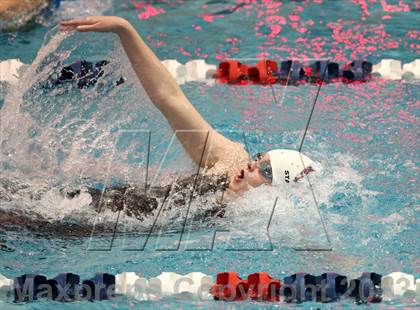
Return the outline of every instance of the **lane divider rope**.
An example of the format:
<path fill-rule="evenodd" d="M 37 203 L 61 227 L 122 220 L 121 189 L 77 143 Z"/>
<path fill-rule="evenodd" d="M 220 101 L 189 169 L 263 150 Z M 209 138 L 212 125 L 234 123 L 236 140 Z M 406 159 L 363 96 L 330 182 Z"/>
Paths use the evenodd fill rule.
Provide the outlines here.
<path fill-rule="evenodd" d="M 180 85 L 190 82 L 202 82 L 209 85 L 220 84 L 245 85 L 250 84 L 271 85 L 275 84 L 286 85 L 299 85 L 307 83 L 315 84 L 340 82 L 345 83 L 364 83 L 373 79 L 396 80 L 420 80 L 420 58 L 404 65 L 400 60 L 388 59 L 382 59 L 379 63 L 375 64 L 362 60 L 356 60 L 346 64 L 340 64 L 324 60 L 308 62 L 289 60 L 278 62 L 272 60 L 264 59 L 255 64 L 245 64 L 235 60 L 227 60 L 216 65 L 208 64 L 202 59 L 192 60 L 182 64 L 175 60 L 168 59 L 161 62 Z M 106 70 L 109 61 L 104 60 L 94 63 L 81 60 L 62 67 L 49 78 L 45 87 L 54 87 L 71 82 L 76 81 L 78 88 L 85 88 L 96 84 Z M 19 80 L 19 73 L 26 65 L 16 59 L 11 59 L 0 62 L 0 81 L 12 84 L 17 84 Z M 125 83 L 124 77 L 119 77 L 113 83 L 113 87 Z"/>
<path fill-rule="evenodd" d="M 132 271 L 115 275 L 104 273 L 97 273 L 92 278 L 83 280 L 78 275 L 71 273 L 62 273 L 50 279 L 43 275 L 31 274 L 25 274 L 13 279 L 9 279 L 0 274 L 0 302 L 19 303 L 47 299 L 61 302 L 107 300 L 122 296 L 140 301 L 157 301 L 163 298 L 180 297 L 184 299 L 203 300 L 242 301 L 248 300 L 293 303 L 301 303 L 311 301 L 323 303 L 336 302 L 343 298 L 352 298 L 356 304 L 375 303 L 386 301 L 402 300 L 408 303 L 420 303 L 420 279 L 416 279 L 413 275 L 400 272 L 393 272 L 384 276 L 371 272 L 365 272 L 359 277 L 355 279 L 350 279 L 343 275 L 331 272 L 316 276 L 302 272 L 287 276 L 282 279 L 277 279 L 264 272 L 259 272 L 248 275 L 246 279 L 242 279 L 236 272 L 223 272 L 217 274 L 214 281 L 212 276 L 199 272 L 194 272 L 184 275 L 171 272 L 163 272 L 159 276 L 148 279 L 141 277 Z"/>

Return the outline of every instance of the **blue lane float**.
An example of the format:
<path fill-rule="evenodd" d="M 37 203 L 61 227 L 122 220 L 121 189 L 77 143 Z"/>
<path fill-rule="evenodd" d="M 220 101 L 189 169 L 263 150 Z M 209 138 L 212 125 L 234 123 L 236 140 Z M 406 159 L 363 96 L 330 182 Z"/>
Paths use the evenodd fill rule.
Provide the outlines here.
<path fill-rule="evenodd" d="M 371 79 L 372 67 L 372 63 L 365 61 L 357 60 L 359 61 L 354 61 L 349 64 L 343 68 L 342 73 L 342 77 L 343 75 L 344 82 L 351 83 L 358 81 L 359 82 L 366 82 L 370 80 Z"/>
<path fill-rule="evenodd" d="M 343 296 L 347 292 L 348 288 L 348 282 L 347 277 L 336 273 L 329 272 L 316 277 L 315 280 L 317 287 L 318 287 L 316 297 L 316 301 L 319 302 L 326 303 L 336 301 Z"/>
<path fill-rule="evenodd" d="M 381 280 L 382 276 L 376 273 L 364 272 L 360 277 L 356 279 L 351 279 L 349 287 L 350 292 L 349 296 L 355 298 L 356 303 L 376 303 L 381 301 L 382 297 Z"/>
<path fill-rule="evenodd" d="M 312 275 L 304 273 L 297 273 L 283 279 L 283 285 L 280 290 L 282 296 L 284 296 L 284 301 L 290 303 L 300 303 L 308 301 L 316 301 L 316 277 Z"/>
<path fill-rule="evenodd" d="M 61 302 L 75 300 L 78 295 L 78 291 L 80 282 L 80 278 L 78 275 L 71 273 L 61 273 L 53 279 L 55 288 L 56 288 L 56 292 L 52 299 L 56 301 L 60 301 Z"/>
<path fill-rule="evenodd" d="M 339 66 L 338 64 L 334 62 L 324 61 L 316 61 L 316 62 L 312 64 L 309 66 L 310 70 L 310 74 L 308 76 L 309 81 L 313 83 L 320 83 L 324 81 L 324 82 L 329 83 L 337 81 L 340 77 L 340 71 Z"/>
<path fill-rule="evenodd" d="M 37 300 L 39 295 L 47 285 L 47 279 L 45 276 L 33 274 L 26 274 L 19 277 L 16 277 L 13 282 L 13 286 L 14 302 L 27 302 Z"/>
<path fill-rule="evenodd" d="M 302 63 L 298 62 L 300 61 L 295 61 L 290 60 L 286 61 L 282 61 L 280 64 L 280 69 L 276 72 L 272 73 L 275 74 L 273 75 L 278 77 L 280 83 L 285 84 L 283 83 L 296 84 L 303 81 L 305 77 L 305 71 L 304 71 Z"/>
<path fill-rule="evenodd" d="M 82 295 L 83 299 L 88 300 L 105 300 L 112 299 L 115 295 L 115 276 L 107 273 L 97 273 L 93 278 L 83 281 L 82 290 Z"/>

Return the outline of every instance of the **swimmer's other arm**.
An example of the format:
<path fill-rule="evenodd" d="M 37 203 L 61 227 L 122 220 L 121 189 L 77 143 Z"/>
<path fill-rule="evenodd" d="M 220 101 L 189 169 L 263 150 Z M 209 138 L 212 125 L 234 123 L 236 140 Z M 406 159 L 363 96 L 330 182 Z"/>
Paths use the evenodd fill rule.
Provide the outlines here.
<path fill-rule="evenodd" d="M 194 107 L 182 91 L 175 80 L 154 53 L 146 44 L 131 24 L 124 19 L 118 17 L 104 16 L 90 17 L 85 19 L 62 22 L 61 25 L 64 30 L 74 29 L 81 32 L 112 32 L 118 35 L 134 69 L 140 81 L 151 100 L 166 118 L 184 147 L 194 161 L 201 167 L 211 167 L 219 160 L 223 161 L 227 150 L 245 151 L 242 145 L 228 139 L 213 129 Z"/>

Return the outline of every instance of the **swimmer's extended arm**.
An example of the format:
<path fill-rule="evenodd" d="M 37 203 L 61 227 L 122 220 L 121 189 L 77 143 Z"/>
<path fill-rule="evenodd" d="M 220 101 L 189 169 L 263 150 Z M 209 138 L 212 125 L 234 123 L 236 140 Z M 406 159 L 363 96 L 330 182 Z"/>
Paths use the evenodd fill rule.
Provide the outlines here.
<path fill-rule="evenodd" d="M 212 166 L 218 161 L 224 159 L 227 149 L 244 151 L 241 145 L 228 139 L 214 130 L 199 113 L 194 107 L 182 91 L 175 80 L 129 22 L 119 17 L 107 17 L 100 16 L 60 23 L 64 29 L 71 28 L 81 32 L 115 32 L 120 38 L 123 46 L 137 75 L 148 95 L 154 104 L 162 113 L 168 121 L 186 150 L 194 161 L 201 166 L 207 165 Z M 203 162 L 207 158 L 207 163 Z M 203 149 L 205 152 L 203 158 Z"/>

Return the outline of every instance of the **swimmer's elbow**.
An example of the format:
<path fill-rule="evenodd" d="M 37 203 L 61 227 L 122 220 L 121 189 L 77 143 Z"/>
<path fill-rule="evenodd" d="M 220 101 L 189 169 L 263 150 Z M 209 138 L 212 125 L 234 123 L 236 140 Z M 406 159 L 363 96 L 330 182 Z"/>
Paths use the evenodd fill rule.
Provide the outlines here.
<path fill-rule="evenodd" d="M 175 88 L 168 89 L 166 86 L 165 88 L 159 89 L 154 90 L 154 91 L 149 93 L 149 97 L 151 100 L 158 108 L 167 106 L 179 104 L 181 102 L 186 99 L 182 92 L 179 90 Z"/>

